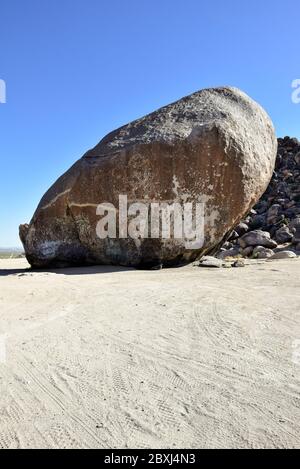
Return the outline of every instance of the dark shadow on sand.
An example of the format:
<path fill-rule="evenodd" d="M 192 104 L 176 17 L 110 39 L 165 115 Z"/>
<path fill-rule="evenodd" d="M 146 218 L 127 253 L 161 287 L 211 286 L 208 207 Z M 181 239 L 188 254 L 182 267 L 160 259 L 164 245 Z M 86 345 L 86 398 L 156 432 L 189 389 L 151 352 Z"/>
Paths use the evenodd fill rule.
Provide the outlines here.
<path fill-rule="evenodd" d="M 130 271 L 134 271 L 137 269 L 132 268 L 116 266 L 97 265 L 95 266 L 84 266 L 72 267 L 60 268 L 38 269 L 29 268 L 19 269 L 0 269 L 0 277 L 8 276 L 12 275 L 23 276 L 30 276 L 37 273 L 49 273 L 61 275 L 85 275 L 102 274 L 122 272 Z"/>

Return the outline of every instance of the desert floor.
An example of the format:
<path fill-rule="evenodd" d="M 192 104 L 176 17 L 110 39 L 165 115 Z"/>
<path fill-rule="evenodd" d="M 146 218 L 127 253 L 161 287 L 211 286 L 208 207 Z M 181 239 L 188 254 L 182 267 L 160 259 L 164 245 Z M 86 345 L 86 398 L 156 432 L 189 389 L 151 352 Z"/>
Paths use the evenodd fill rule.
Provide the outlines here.
<path fill-rule="evenodd" d="M 156 271 L 142 271 L 105 267 L 79 268 L 38 272 L 28 271 L 26 260 L 0 260 L 0 448 L 179 448 L 224 447 L 239 448 L 300 447 L 300 259 L 253 263 L 244 268 L 208 269 L 193 267 Z"/>

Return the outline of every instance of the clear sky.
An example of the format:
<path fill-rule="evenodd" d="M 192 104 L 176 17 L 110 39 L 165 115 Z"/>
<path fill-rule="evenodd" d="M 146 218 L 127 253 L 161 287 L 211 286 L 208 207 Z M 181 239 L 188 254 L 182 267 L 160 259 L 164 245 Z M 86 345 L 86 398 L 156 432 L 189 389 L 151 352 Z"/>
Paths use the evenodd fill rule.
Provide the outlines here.
<path fill-rule="evenodd" d="M 292 81 L 300 77 L 300 45 L 299 34 L 300 0 L 14 0 L 0 0 L 0 78 L 6 82 L 7 103 L 0 105 L 0 246 L 15 246 L 20 244 L 18 238 L 18 224 L 29 221 L 38 202 L 51 183 L 88 149 L 96 144 L 106 133 L 132 120 L 201 88 L 227 84 L 239 87 L 262 104 L 272 117 L 278 136 L 288 135 L 300 137 L 300 105 L 292 103 Z"/>

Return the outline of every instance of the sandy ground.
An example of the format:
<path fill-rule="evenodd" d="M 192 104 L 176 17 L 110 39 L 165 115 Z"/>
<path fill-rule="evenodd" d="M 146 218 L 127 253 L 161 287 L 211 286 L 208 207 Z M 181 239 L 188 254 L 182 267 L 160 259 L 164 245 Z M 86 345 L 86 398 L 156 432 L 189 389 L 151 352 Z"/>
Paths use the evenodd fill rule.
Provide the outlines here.
<path fill-rule="evenodd" d="M 103 267 L 37 272 L 26 271 L 26 260 L 0 260 L 0 386 L 0 448 L 184 448 L 221 447 L 242 448 L 300 447 L 300 259 L 257 263 L 238 269 L 207 269 L 191 267 L 159 271 L 140 271 Z"/>

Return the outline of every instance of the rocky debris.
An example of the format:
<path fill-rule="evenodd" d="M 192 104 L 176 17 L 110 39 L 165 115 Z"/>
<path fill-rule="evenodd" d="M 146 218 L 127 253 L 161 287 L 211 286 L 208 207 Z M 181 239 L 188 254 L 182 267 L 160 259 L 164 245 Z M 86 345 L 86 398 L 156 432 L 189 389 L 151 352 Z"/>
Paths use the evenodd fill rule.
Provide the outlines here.
<path fill-rule="evenodd" d="M 250 246 L 263 246 L 268 248 L 272 248 L 277 247 L 277 245 L 276 241 L 272 240 L 269 232 L 260 230 L 254 230 L 256 231 L 251 231 L 242 236 L 238 241 L 239 245 L 244 249 Z"/>
<path fill-rule="evenodd" d="M 293 234 L 292 244 L 297 245 L 300 243 L 300 225 L 295 225 L 290 228 Z"/>
<path fill-rule="evenodd" d="M 237 254 L 238 255 L 242 254 L 243 257 L 250 257 L 254 250 L 254 247 L 253 246 L 249 246 L 243 249 L 239 248 Z"/>
<path fill-rule="evenodd" d="M 291 233 L 288 226 L 283 226 L 275 232 L 275 238 L 278 244 L 282 244 L 290 242 L 293 240 L 293 233 Z"/>
<path fill-rule="evenodd" d="M 234 88 L 226 87 L 199 91 L 112 132 L 71 167 L 44 195 L 29 225 L 21 225 L 20 234 L 29 263 L 35 267 L 99 264 L 110 264 L 146 268 L 174 266 L 192 262 L 205 254 L 214 254 L 225 237 L 259 199 L 269 184 L 275 165 L 277 144 L 271 120 L 262 108 L 242 92 Z M 119 235 L 119 227 L 117 221 L 116 236 L 98 237 L 96 231 L 100 218 L 96 211 L 99 204 L 105 203 L 119 209 L 119 195 L 126 195 L 129 202 L 159 203 L 204 203 L 205 209 L 204 244 L 192 247 L 185 239 L 154 237 L 145 237 L 144 232 L 136 237 Z M 232 241 L 239 238 L 238 228 L 232 235 Z M 287 168 L 285 181 L 289 182 L 291 169 Z M 294 210 L 294 205 L 289 205 L 289 211 Z M 243 223 L 248 226 L 251 217 Z"/>
<path fill-rule="evenodd" d="M 217 268 L 221 268 L 223 264 L 222 260 L 212 256 L 205 256 L 199 261 L 198 266 L 201 267 L 206 267 Z"/>
<path fill-rule="evenodd" d="M 232 258 L 240 255 L 240 248 L 236 246 L 230 249 L 226 250 L 220 252 L 217 257 L 220 259 L 224 259 L 229 257 Z"/>
<path fill-rule="evenodd" d="M 241 258 L 235 259 L 231 257 L 227 257 L 226 259 L 220 259 L 216 257 L 210 256 L 205 256 L 198 261 L 196 261 L 193 265 L 196 267 L 217 268 L 230 268 L 234 267 L 238 268 L 241 267 L 245 267 L 245 260 Z"/>
<path fill-rule="evenodd" d="M 300 253 L 300 142 L 294 138 L 278 138 L 278 149 L 275 170 L 269 186 L 259 201 L 230 234 L 218 253 L 217 257 L 222 259 L 226 257 L 229 251 L 237 253 L 234 255 L 252 258 L 267 258 L 271 259 L 278 258 L 287 258 L 287 254 L 281 254 L 287 252 L 291 253 L 291 258 Z"/>
<path fill-rule="evenodd" d="M 245 267 L 245 261 L 243 259 L 239 259 L 235 261 L 232 265 L 232 267 L 237 268 L 241 268 Z"/>
<path fill-rule="evenodd" d="M 283 259 L 294 258 L 298 256 L 292 251 L 280 251 L 273 254 L 273 256 L 269 258 L 273 260 L 276 259 Z"/>
<path fill-rule="evenodd" d="M 247 224 L 242 222 L 235 228 L 235 229 L 233 233 L 231 233 L 235 236 L 236 233 L 238 237 L 243 235 L 248 232 L 249 228 Z"/>
<path fill-rule="evenodd" d="M 265 247 L 261 246 L 257 246 L 253 249 L 252 256 L 253 258 L 260 259 L 264 259 L 272 257 L 274 255 L 274 251 Z"/>

